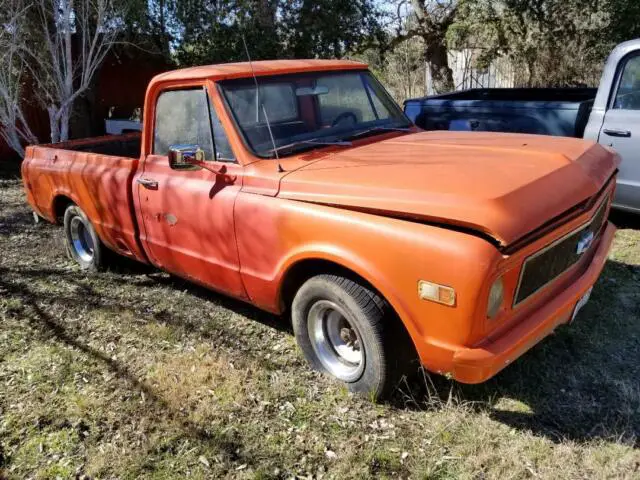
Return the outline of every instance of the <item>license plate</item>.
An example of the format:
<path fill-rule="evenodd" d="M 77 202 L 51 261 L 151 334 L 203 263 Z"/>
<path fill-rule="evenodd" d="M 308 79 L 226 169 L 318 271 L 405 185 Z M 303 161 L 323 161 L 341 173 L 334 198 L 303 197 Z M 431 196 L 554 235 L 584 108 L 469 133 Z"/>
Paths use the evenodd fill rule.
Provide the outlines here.
<path fill-rule="evenodd" d="M 571 322 L 573 322 L 581 309 L 587 304 L 590 298 L 593 288 L 592 286 L 578 301 L 575 307 L 572 315 Z"/>

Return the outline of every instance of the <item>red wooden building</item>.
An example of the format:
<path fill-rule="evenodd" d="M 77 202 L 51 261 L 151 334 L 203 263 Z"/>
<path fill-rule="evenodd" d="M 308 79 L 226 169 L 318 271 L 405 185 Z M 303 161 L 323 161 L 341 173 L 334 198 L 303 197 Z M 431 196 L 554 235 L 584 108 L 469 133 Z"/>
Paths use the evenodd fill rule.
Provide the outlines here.
<path fill-rule="evenodd" d="M 128 115 L 136 108 L 142 108 L 146 87 L 150 79 L 155 75 L 172 68 L 161 56 L 153 55 L 132 47 L 114 51 L 109 55 L 96 75 L 93 88 L 86 95 L 75 102 L 70 128 L 71 138 L 80 138 L 104 134 L 104 121 L 112 108 L 120 115 Z M 34 133 L 42 143 L 50 142 L 50 134 L 48 114 L 38 103 L 34 93 L 27 88 L 25 92 L 24 107 L 26 116 L 30 126 Z M 0 161 L 19 159 L 17 154 L 0 138 Z"/>

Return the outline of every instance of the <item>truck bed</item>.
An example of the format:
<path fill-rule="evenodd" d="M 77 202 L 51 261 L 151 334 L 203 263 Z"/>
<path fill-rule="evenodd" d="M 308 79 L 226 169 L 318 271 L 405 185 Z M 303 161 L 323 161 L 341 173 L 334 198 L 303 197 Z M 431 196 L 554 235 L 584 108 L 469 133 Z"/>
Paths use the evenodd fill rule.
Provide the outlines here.
<path fill-rule="evenodd" d="M 140 133 L 130 133 L 128 134 L 113 136 L 106 136 L 83 139 L 49 146 L 59 148 L 66 150 L 94 153 L 109 156 L 133 158 L 140 158 L 141 138 Z"/>
<path fill-rule="evenodd" d="M 418 126 L 427 130 L 489 131 L 538 134 L 559 136 L 582 137 L 597 91 L 591 88 L 520 88 L 516 89 L 473 89 L 441 95 L 405 100 L 405 112 Z"/>
<path fill-rule="evenodd" d="M 139 133 L 92 138 L 55 144 L 31 146 L 27 148 L 22 167 L 28 201 L 39 215 L 53 222 L 61 223 L 66 207 L 71 203 L 81 205 L 86 214 L 90 217 L 99 236 L 106 245 L 117 252 L 144 261 L 144 256 L 138 242 L 138 228 L 133 206 L 132 179 L 139 163 L 141 137 Z"/>

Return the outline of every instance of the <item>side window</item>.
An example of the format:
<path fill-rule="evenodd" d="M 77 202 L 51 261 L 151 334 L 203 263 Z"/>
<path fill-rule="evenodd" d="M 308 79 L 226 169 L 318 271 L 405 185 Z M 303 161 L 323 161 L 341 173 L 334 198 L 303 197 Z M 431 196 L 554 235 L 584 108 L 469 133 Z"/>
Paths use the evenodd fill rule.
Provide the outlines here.
<path fill-rule="evenodd" d="M 628 59 L 625 64 L 612 109 L 640 110 L 640 56 L 635 56 Z"/>
<path fill-rule="evenodd" d="M 156 111 L 153 154 L 167 156 L 170 146 L 183 144 L 198 145 L 205 153 L 205 160 L 213 160 L 213 146 L 207 94 L 203 88 L 196 89 L 165 91 L 159 96 L 156 106 Z"/>
<path fill-rule="evenodd" d="M 236 161 L 233 153 L 227 136 L 217 114 L 213 105 L 210 105 L 211 117 L 216 154 L 218 161 Z"/>

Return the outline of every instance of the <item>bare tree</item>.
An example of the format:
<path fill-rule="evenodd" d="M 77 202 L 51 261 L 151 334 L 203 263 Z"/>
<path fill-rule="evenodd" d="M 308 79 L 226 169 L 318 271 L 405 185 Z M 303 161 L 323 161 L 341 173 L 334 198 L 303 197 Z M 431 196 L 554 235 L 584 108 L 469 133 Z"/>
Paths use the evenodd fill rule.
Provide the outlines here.
<path fill-rule="evenodd" d="M 6 88 L 9 101 L 5 102 L 6 120 L 2 117 L 3 137 L 9 137 L 8 143 L 21 154 L 23 149 L 15 142 L 16 135 L 26 142 L 37 140 L 30 131 L 20 110 L 20 82 L 26 71 L 34 88 L 37 99 L 48 112 L 52 142 L 66 141 L 69 137 L 69 125 L 74 102 L 89 89 L 96 72 L 114 44 L 121 25 L 121 17 L 117 15 L 112 0 L 6 0 L 5 15 L 9 18 L 20 18 L 2 30 L 6 39 L 0 43 L 3 53 L 10 55 L 13 67 L 1 66 L 0 70 L 11 70 L 0 81 Z M 14 132 L 10 126 L 11 115 L 15 115 L 19 128 L 26 130 Z"/>
<path fill-rule="evenodd" d="M 37 84 L 39 96 L 49 115 L 52 142 L 65 141 L 69 138 L 69 123 L 74 101 L 87 91 L 97 70 L 115 42 L 119 27 L 111 0 L 36 0 L 34 4 L 37 20 L 37 29 L 41 31 L 43 53 L 36 49 L 35 44 L 25 49 L 25 59 L 28 65 L 34 65 L 32 73 Z M 77 46 L 74 50 L 74 39 Z"/>
<path fill-rule="evenodd" d="M 0 20 L 0 137 L 14 150 L 21 155 L 24 155 L 23 143 L 37 143 L 38 139 L 33 133 L 28 124 L 23 109 L 22 95 L 26 69 L 20 50 L 20 45 L 25 41 L 22 37 L 25 19 L 25 11 L 18 6 L 14 0 L 0 1 L 0 11 L 2 16 Z"/>

